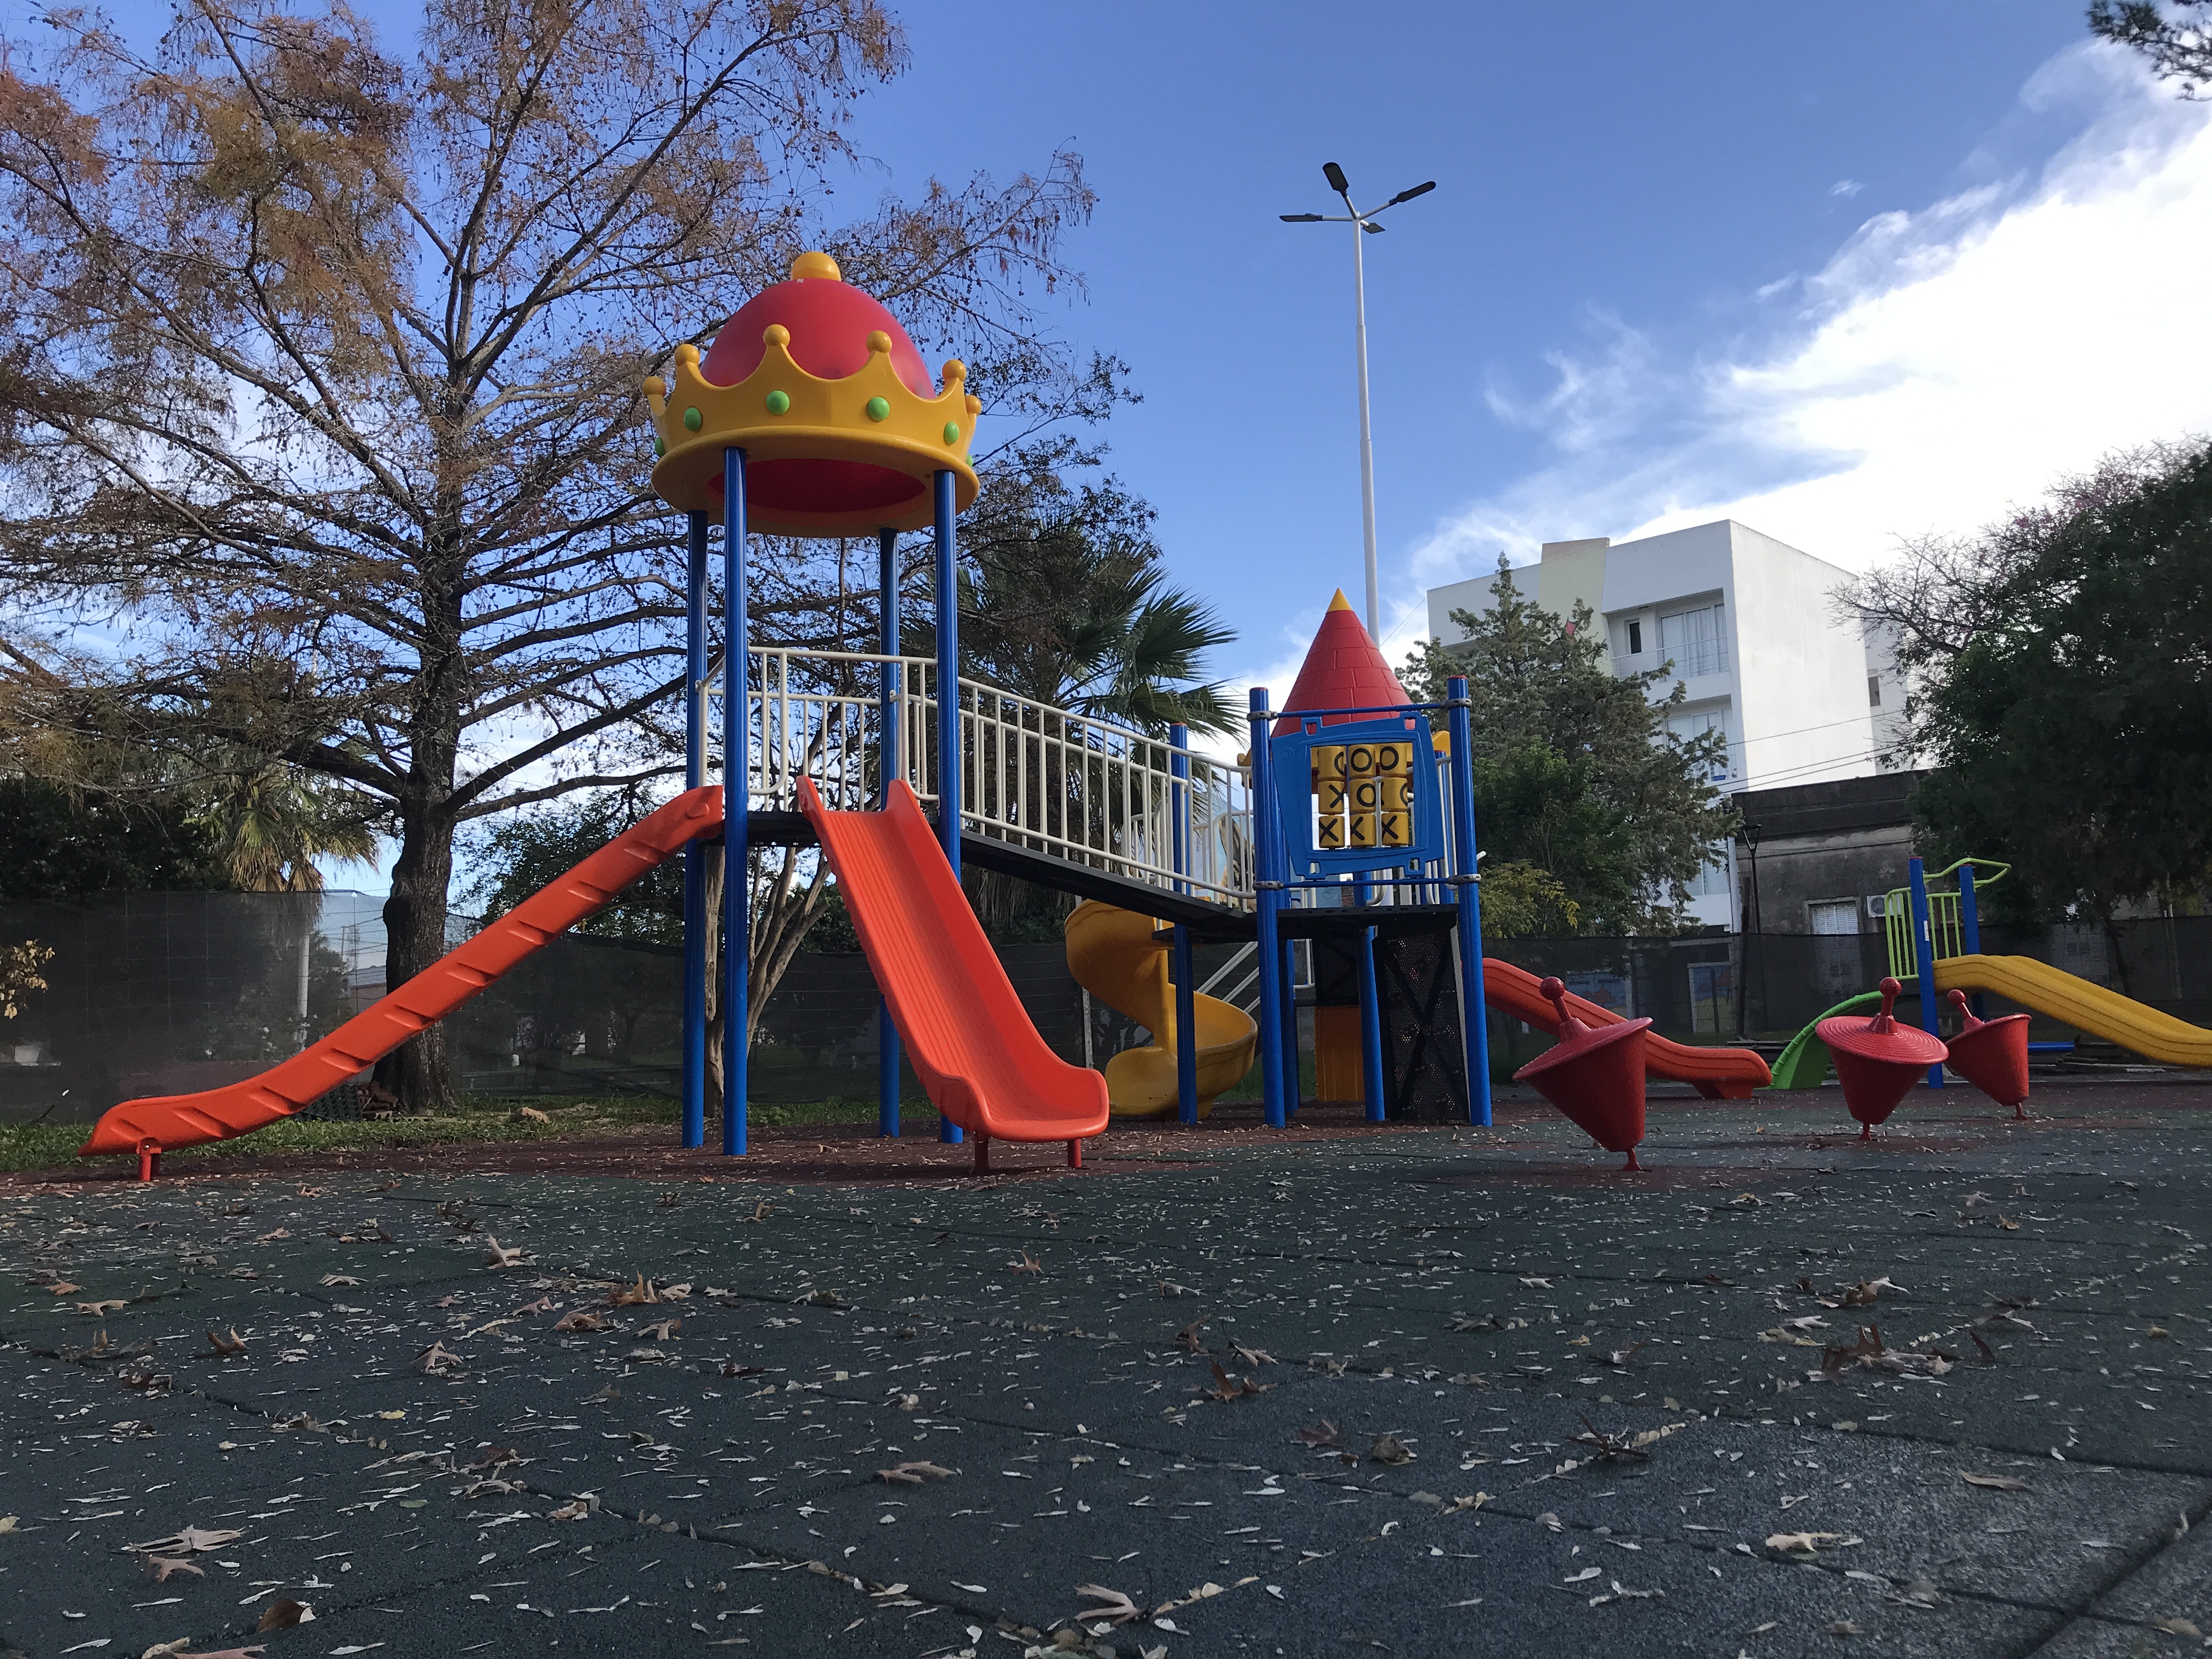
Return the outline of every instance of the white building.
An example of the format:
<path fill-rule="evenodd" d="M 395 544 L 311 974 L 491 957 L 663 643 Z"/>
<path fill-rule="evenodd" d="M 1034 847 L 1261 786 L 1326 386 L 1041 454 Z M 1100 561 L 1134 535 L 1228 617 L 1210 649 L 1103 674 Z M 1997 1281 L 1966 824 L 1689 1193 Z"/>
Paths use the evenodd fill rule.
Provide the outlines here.
<path fill-rule="evenodd" d="M 1615 544 L 1605 538 L 1545 544 L 1537 569 L 1514 574 L 1522 592 L 1564 618 L 1584 602 L 1603 629 L 1614 672 L 1626 674 L 1672 665 L 1672 676 L 1654 688 L 1663 695 L 1679 680 L 1687 701 L 1668 724 L 1686 736 L 1717 728 L 1727 736 L 1728 767 L 1715 781 L 1725 793 L 1862 776 L 1879 771 L 1894 750 L 1904 691 L 1884 647 L 1841 612 L 1836 600 L 1851 574 L 1730 520 Z M 1428 590 L 1430 632 L 1447 644 L 1468 636 L 1450 611 L 1482 612 L 1493 604 L 1494 574 Z M 1725 848 L 1692 892 L 1699 921 L 1741 928 L 1734 848 Z"/>

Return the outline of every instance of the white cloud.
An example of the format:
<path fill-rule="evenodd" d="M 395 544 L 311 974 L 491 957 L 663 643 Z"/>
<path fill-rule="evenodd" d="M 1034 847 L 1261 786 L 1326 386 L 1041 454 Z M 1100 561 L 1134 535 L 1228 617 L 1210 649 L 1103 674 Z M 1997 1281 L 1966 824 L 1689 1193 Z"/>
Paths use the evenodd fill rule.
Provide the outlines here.
<path fill-rule="evenodd" d="M 1836 198 L 1852 198 L 1860 194 L 1864 186 L 1860 181 L 1846 178 L 1839 179 L 1830 187 L 1827 195 Z"/>
<path fill-rule="evenodd" d="M 1486 569 L 1502 546 L 1520 562 L 1543 540 L 1605 533 L 1620 539 L 1732 516 L 1846 568 L 1866 568 L 1905 535 L 1970 529 L 2112 449 L 2212 429 L 2212 335 L 2202 327 L 2202 273 L 2212 268 L 2212 107 L 2179 100 L 2110 48 L 2071 48 L 2039 70 L 2021 96 L 2027 109 L 2082 108 L 2081 129 L 2037 174 L 1977 187 L 1921 210 L 1869 218 L 1817 275 L 1759 290 L 1759 300 L 1796 307 L 1759 345 L 1736 345 L 1699 364 L 1664 364 L 1632 324 L 1607 319 L 1599 350 L 1556 356 L 1557 389 L 1533 404 L 1492 398 L 1500 416 L 1548 432 L 1556 459 L 1438 526 L 1412 557 L 1413 586 L 1394 595 L 1395 637 L 1419 628 L 1420 588 Z"/>

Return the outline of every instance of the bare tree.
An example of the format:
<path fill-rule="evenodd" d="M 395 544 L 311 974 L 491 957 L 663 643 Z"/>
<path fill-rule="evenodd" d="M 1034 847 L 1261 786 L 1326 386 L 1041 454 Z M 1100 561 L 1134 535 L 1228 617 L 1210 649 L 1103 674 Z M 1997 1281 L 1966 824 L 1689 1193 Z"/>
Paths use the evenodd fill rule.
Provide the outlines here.
<path fill-rule="evenodd" d="M 369 796 L 398 845 L 386 916 L 392 986 L 442 954 L 456 825 L 570 789 L 672 774 L 681 672 L 682 526 L 650 495 L 641 383 L 678 341 L 699 341 L 810 241 L 835 251 L 854 280 L 899 307 L 923 340 L 963 343 L 981 362 L 1032 348 L 1028 295 L 1066 283 L 1059 239 L 1091 204 L 1073 155 L 1011 184 L 939 185 L 830 234 L 819 228 L 854 99 L 903 66 L 898 26 L 878 0 L 599 0 L 590 7 L 429 0 L 416 56 L 392 56 L 342 0 L 310 12 L 276 0 L 186 0 L 156 52 L 141 53 L 88 13 L 50 13 L 51 44 L 10 41 L 0 70 L 0 279 L 10 334 L 0 345 L 1 599 L 22 683 L 36 682 L 37 641 L 99 623 L 116 644 L 89 689 L 137 742 L 192 753 L 211 744 L 271 757 Z M 804 633 L 827 604 L 809 562 L 769 554 L 754 615 Z M 434 1028 L 385 1063 L 383 1078 L 415 1107 L 449 1094 L 442 1041 Z"/>

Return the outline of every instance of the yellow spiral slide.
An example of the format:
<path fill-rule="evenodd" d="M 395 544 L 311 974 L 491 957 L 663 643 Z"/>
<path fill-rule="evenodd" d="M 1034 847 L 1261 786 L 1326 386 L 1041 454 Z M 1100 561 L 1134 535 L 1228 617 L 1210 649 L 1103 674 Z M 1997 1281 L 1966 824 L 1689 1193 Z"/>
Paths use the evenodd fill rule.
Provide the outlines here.
<path fill-rule="evenodd" d="M 1104 1067 L 1114 1116 L 1154 1117 L 1175 1112 L 1178 1103 L 1175 1002 L 1167 945 L 1153 937 L 1165 923 L 1096 901 L 1085 901 L 1070 915 L 1064 927 L 1070 974 L 1095 998 L 1151 1032 L 1152 1042 L 1114 1054 Z M 1232 1004 L 1212 996 L 1195 996 L 1198 1113 L 1206 1115 L 1216 1097 L 1243 1079 L 1253 1063 L 1258 1036 L 1255 1022 Z"/>
<path fill-rule="evenodd" d="M 2035 959 L 2016 956 L 1964 955 L 1940 959 L 1935 963 L 1937 990 L 1988 991 L 2159 1063 L 2195 1067 L 2212 1067 L 2212 1030 L 2197 1027 Z"/>

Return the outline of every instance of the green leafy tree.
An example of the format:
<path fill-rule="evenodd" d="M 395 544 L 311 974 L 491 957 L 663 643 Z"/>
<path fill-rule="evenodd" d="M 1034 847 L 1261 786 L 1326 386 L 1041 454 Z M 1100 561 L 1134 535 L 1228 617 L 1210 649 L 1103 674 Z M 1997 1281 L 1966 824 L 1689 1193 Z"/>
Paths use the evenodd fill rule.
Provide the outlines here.
<path fill-rule="evenodd" d="M 455 900 L 464 911 L 489 920 L 514 908 L 649 814 L 660 802 L 640 788 L 581 793 L 472 828 L 465 834 L 461 848 L 469 873 Z M 684 911 L 682 860 L 664 862 L 627 888 L 607 906 L 575 927 L 579 933 L 674 945 L 682 944 Z"/>
<path fill-rule="evenodd" d="M 2088 14 L 2089 27 L 2097 37 L 2141 52 L 2160 78 L 2175 81 L 2184 99 L 2203 99 L 2212 88 L 2212 0 L 2093 0 Z"/>
<path fill-rule="evenodd" d="M 1724 739 L 1717 732 L 1686 738 L 1667 731 L 1667 716 L 1681 706 L 1686 693 L 1668 667 L 1617 677 L 1588 605 L 1563 619 L 1523 597 L 1501 556 L 1493 606 L 1480 612 L 1454 611 L 1451 618 L 1468 636 L 1460 642 L 1423 641 L 1408 658 L 1400 679 L 1418 700 L 1442 700 L 1450 675 L 1468 678 L 1473 775 L 1482 846 L 1492 865 L 1522 864 L 1559 882 L 1584 929 L 1599 933 L 1668 932 L 1686 924 L 1686 889 L 1734 829 L 1734 814 L 1710 782 L 1726 765 Z"/>
<path fill-rule="evenodd" d="M 216 850 L 234 884 L 246 891 L 311 892 L 322 890 L 325 881 L 314 860 L 323 857 L 373 864 L 377 843 L 368 821 L 377 811 L 369 798 L 295 767 L 246 756 L 233 764 L 210 771 L 202 787 L 206 801 L 194 814 L 194 822 L 212 835 Z"/>
<path fill-rule="evenodd" d="M 911 202 L 877 198 L 854 221 L 824 222 L 856 155 L 848 134 L 856 100 L 905 66 L 900 25 L 878 0 L 702 0 L 505 7 L 428 0 L 396 52 L 343 0 L 179 0 L 168 32 L 149 51 L 90 11 L 58 8 L 9 33 L 0 56 L 0 289 L 7 421 L 0 428 L 0 598 L 15 649 L 48 657 L 86 619 L 130 618 L 125 649 L 93 669 L 140 741 L 174 752 L 218 742 L 317 773 L 376 798 L 397 847 L 386 912 L 387 983 L 396 986 L 443 954 L 454 834 L 463 823 L 572 791 L 669 776 L 683 670 L 683 524 L 653 497 L 641 382 L 680 342 L 700 342 L 810 244 L 831 249 L 853 282 L 894 306 L 919 339 L 979 362 L 1012 360 L 1036 334 L 1031 295 L 1076 280 L 1060 250 L 1092 203 L 1072 154 L 1008 183 L 929 180 Z M 379 1066 L 410 1106 L 444 1107 L 453 1090 L 441 1027 L 433 1025 Z M 820 602 L 781 547 L 764 547 L 754 611 L 766 635 Z"/>
<path fill-rule="evenodd" d="M 0 777 L 0 902 L 71 903 L 101 894 L 164 890 L 233 890 L 237 886 L 213 831 L 197 817 L 193 801 L 172 791 L 74 790 L 46 779 Z"/>
<path fill-rule="evenodd" d="M 1936 769 L 1915 788 L 1913 811 L 1939 859 L 1970 855 L 2012 862 L 2014 899 L 2047 916 L 2072 905 L 2101 917 L 2130 899 L 2198 900 L 2212 881 L 2212 656 L 2205 626 L 2212 612 L 2212 444 L 2200 441 L 2112 455 L 2088 474 L 2060 481 L 2042 503 L 1962 537 L 1923 538 L 1861 586 L 1855 601 L 1864 617 L 1896 634 L 1898 662 L 1909 676 L 1911 744 Z"/>

